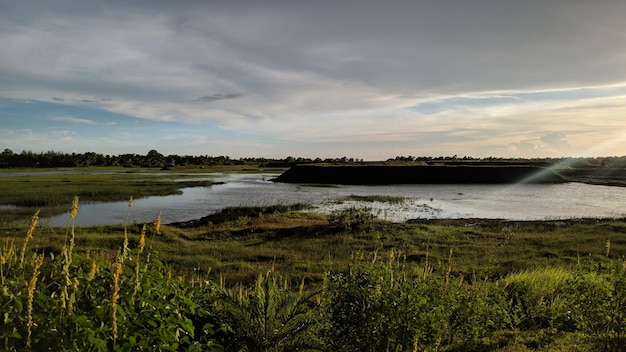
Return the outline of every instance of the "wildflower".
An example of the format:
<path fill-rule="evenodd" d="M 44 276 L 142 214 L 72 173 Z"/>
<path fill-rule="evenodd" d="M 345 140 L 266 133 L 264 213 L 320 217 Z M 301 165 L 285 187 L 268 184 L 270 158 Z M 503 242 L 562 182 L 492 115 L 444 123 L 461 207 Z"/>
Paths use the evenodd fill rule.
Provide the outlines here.
<path fill-rule="evenodd" d="M 31 222 L 27 231 L 26 237 L 23 244 L 20 256 L 20 269 L 23 265 L 24 259 L 26 249 L 29 241 L 32 239 L 34 230 L 37 224 L 38 220 L 38 215 L 40 210 L 37 210 L 31 219 Z"/>
<path fill-rule="evenodd" d="M 44 255 L 40 254 L 34 258 L 33 263 L 33 271 L 32 276 L 29 282 L 27 290 L 28 294 L 27 303 L 27 333 L 28 331 L 27 340 L 27 346 L 30 346 L 31 340 L 31 330 L 34 325 L 32 314 L 33 308 L 33 304 L 34 294 L 36 286 L 40 272 L 39 270 L 43 263 L 44 259 Z"/>
<path fill-rule="evenodd" d="M 121 255 L 122 263 L 129 255 L 129 250 L 130 252 L 129 243 L 127 230 L 128 229 L 124 228 L 124 239 L 122 251 L 122 257 Z"/>
<path fill-rule="evenodd" d="M 90 281 L 92 281 L 95 277 L 96 274 L 98 270 L 97 262 L 96 264 L 95 260 L 93 260 L 88 275 L 89 282 Z"/>
<path fill-rule="evenodd" d="M 111 303 L 112 309 L 112 314 L 111 318 L 112 326 L 112 331 L 113 339 L 116 340 L 118 334 L 117 317 L 117 303 L 119 299 L 119 279 L 122 272 L 123 266 L 122 262 L 117 262 L 113 264 L 113 282 Z"/>
<path fill-rule="evenodd" d="M 161 221 L 161 214 L 160 212 L 157 218 L 154 223 L 155 227 L 155 232 L 160 235 Z"/>
<path fill-rule="evenodd" d="M 75 243 L 75 236 L 74 223 L 71 224 L 69 244 L 63 246 L 62 255 L 63 253 L 63 269 L 62 271 L 65 284 L 62 288 L 61 295 L 63 309 L 66 308 L 68 313 L 72 311 L 75 300 L 75 289 L 70 295 L 69 288 L 73 286 L 70 273 L 70 268 L 73 258 L 73 250 Z M 70 214 L 70 218 L 73 222 L 76 216 L 78 208 L 79 197 L 75 196 L 72 202 Z"/>
<path fill-rule="evenodd" d="M 78 209 L 79 197 L 77 196 L 76 195 L 73 199 L 70 211 L 70 220 L 74 220 L 76 218 Z"/>
<path fill-rule="evenodd" d="M 139 253 L 143 253 L 145 247 L 146 241 L 146 225 L 144 224 L 140 235 L 139 242 Z"/>
<path fill-rule="evenodd" d="M 2 249 L 2 256 L 0 259 L 1 264 L 5 264 L 12 257 L 14 249 L 14 245 L 13 241 L 9 242 L 9 239 L 7 239 Z"/>

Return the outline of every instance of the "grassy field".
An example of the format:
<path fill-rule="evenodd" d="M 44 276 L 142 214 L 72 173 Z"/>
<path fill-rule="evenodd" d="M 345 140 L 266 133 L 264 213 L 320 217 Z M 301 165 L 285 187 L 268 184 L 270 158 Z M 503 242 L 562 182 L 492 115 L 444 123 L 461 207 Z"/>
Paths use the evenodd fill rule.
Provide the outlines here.
<path fill-rule="evenodd" d="M 626 222 L 619 220 L 589 220 L 514 222 L 476 219 L 424 221 L 397 224 L 378 220 L 358 208 L 327 215 L 300 212 L 298 207 L 279 206 L 263 208 L 232 208 L 196 221 L 166 226 L 157 221 L 147 224 L 88 227 L 3 226 L 0 233 L 3 294 L 0 303 L 9 310 L 0 331 L 5 350 L 19 350 L 31 343 L 40 347 L 52 340 L 58 348 L 66 338 L 79 338 L 79 347 L 93 340 L 104 350 L 147 348 L 148 338 L 159 338 L 143 330 L 128 314 L 137 314 L 141 322 L 156 327 L 179 326 L 181 336 L 168 335 L 162 346 L 217 348 L 217 343 L 229 350 L 289 351 L 299 345 L 300 350 L 345 351 L 360 345 L 363 351 L 556 351 L 623 351 L 626 295 Z M 264 324 L 288 327 L 291 318 L 303 327 L 280 340 Z M 194 322 L 212 325 L 198 340 L 192 332 Z M 169 317 L 171 304 L 186 310 L 188 318 Z M 160 311 L 158 319 L 145 316 L 144 306 Z M 61 323 L 61 318 L 82 322 L 77 325 Z M 31 318 L 21 307 L 30 301 Z M 38 328 L 29 327 L 30 320 L 38 322 Z M 154 294 L 169 300 L 153 301 Z M 92 278 L 93 267 L 101 268 Z M 47 312 L 37 307 L 53 307 Z M 203 307 L 202 315 L 193 307 Z M 10 335 L 9 327 L 20 335 Z M 40 269 L 47 273 L 39 278 Z"/>
<path fill-rule="evenodd" d="M 626 340 L 626 225 L 625 219 L 595 219 L 556 221 L 510 221 L 475 219 L 425 220 L 396 223 L 379 220 L 363 209 L 348 209 L 328 215 L 302 212 L 303 205 L 244 208 L 230 208 L 195 221 L 164 225 L 157 216 L 151 223 L 85 227 L 58 227 L 40 226 L 31 207 L 25 223 L 7 222 L 0 224 L 0 303 L 4 315 L 0 323 L 0 349 L 8 351 L 52 349 L 59 350 L 88 350 L 323 351 L 624 351 Z M 140 172 L 127 175 L 104 175 L 101 186 L 87 175 L 70 175 L 71 182 L 62 182 L 64 176 L 37 176 L 23 197 L 35 197 L 39 191 L 47 203 L 75 216 L 82 203 L 62 202 L 74 190 L 91 191 L 101 196 L 114 194 L 110 184 L 125 182 L 133 184 L 114 198 L 143 188 L 142 182 L 150 182 L 155 189 L 159 183 L 174 183 L 167 174 L 146 180 Z M 0 186 L 5 191 L 23 189 L 29 177 L 9 179 Z M 396 198 L 373 197 L 359 200 L 393 202 Z M 53 190 L 45 194 L 47 182 Z"/>
<path fill-rule="evenodd" d="M 210 271 L 213 275 L 222 276 L 229 285 L 252 282 L 260 272 L 272 267 L 297 281 L 303 278 L 315 282 L 321 282 L 328 271 L 347 268 L 353 263 L 376 255 L 385 256 L 392 254 L 401 258 L 407 269 L 420 271 L 428 261 L 434 272 L 443 273 L 450 269 L 452 275 L 495 280 L 513 272 L 548 266 L 553 267 L 573 268 L 577 266 L 598 267 L 626 257 L 626 225 L 623 221 L 607 220 L 513 222 L 489 220 L 426 221 L 411 223 L 393 223 L 373 219 L 364 224 L 351 226 L 329 223 L 329 216 L 269 207 L 232 209 L 227 216 L 215 215 L 192 227 L 163 226 L 153 245 L 164 259 L 184 275 Z M 76 249 L 86 252 L 110 249 L 115 254 L 124 233 L 121 226 L 81 227 Z M 41 241 L 33 240 L 33 246 L 45 246 L 48 250 L 59 251 L 66 231 L 62 228 L 44 228 L 40 237 Z M 140 232 L 141 224 L 129 227 L 133 241 Z M 606 244 L 610 242 L 610 250 L 607 257 Z M 5 231 L 19 231 L 15 228 Z"/>

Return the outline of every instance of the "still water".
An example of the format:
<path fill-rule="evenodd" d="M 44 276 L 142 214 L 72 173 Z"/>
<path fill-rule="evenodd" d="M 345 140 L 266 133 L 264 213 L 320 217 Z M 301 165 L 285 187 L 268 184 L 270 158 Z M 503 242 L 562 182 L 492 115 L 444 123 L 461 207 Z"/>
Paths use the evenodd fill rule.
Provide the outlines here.
<path fill-rule="evenodd" d="M 225 183 L 208 187 L 196 187 L 183 189 L 183 195 L 177 195 L 137 199 L 129 210 L 127 202 L 80 204 L 75 224 L 79 226 L 125 223 L 143 223 L 153 221 L 160 212 L 163 223 L 167 223 L 197 219 L 231 206 L 250 206 L 285 205 L 301 203 L 313 205 L 312 211 L 327 213 L 349 207 L 368 207 L 380 218 L 396 221 L 419 218 L 485 218 L 519 220 L 552 220 L 556 219 L 621 217 L 625 215 L 626 188 L 573 183 L 552 185 L 438 185 L 339 186 L 325 187 L 310 185 L 275 183 L 268 180 L 277 175 L 249 174 L 222 174 L 211 178 Z M 402 203 L 348 201 L 344 199 L 351 195 L 383 195 L 405 197 Z M 69 224 L 69 214 L 43 220 L 52 226 L 64 226 Z"/>

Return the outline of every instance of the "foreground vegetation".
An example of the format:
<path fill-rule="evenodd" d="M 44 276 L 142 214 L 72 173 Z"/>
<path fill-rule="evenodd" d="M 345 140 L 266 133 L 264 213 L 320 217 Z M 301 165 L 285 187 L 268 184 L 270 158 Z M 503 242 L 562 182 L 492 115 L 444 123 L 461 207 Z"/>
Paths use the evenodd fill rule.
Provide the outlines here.
<path fill-rule="evenodd" d="M 156 214 L 154 223 L 75 229 L 71 224 L 79 211 L 77 198 L 73 199 L 68 228 L 39 227 L 37 214 L 24 226 L 3 226 L 0 241 L 0 276 L 1 292 L 0 349 L 8 351 L 41 350 L 290 351 L 623 351 L 626 340 L 626 222 L 615 220 L 520 222 L 476 220 L 423 221 L 400 224 L 379 221 L 364 209 L 350 209 L 327 216 L 303 213 L 287 206 L 230 209 L 192 222 L 163 226 Z"/>

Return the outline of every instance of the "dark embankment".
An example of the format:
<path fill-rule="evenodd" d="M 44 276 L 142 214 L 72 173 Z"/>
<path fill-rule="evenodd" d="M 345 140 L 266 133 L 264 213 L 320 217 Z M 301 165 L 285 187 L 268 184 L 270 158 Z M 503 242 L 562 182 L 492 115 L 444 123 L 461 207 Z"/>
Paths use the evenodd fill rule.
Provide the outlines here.
<path fill-rule="evenodd" d="M 563 183 L 567 181 L 558 174 L 548 169 L 530 166 L 508 166 L 504 167 L 492 166 L 385 166 L 377 165 L 343 166 L 298 165 L 291 168 L 275 179 L 276 182 L 295 183 L 338 184 L 361 185 L 406 184 L 496 184 L 519 183 Z"/>

